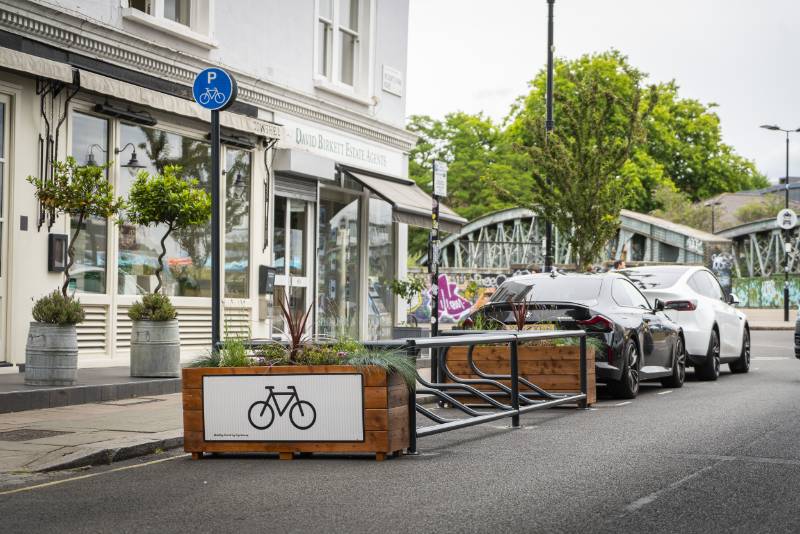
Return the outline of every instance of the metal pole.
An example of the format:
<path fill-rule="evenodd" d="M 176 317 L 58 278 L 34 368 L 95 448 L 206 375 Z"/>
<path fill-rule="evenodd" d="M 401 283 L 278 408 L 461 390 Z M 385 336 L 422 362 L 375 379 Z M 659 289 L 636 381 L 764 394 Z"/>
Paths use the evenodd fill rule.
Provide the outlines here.
<path fill-rule="evenodd" d="M 221 338 L 221 286 L 220 282 L 221 272 L 220 205 L 220 134 L 219 111 L 213 110 L 211 114 L 211 194 L 212 206 L 211 229 L 211 248 L 212 308 L 212 326 L 211 330 L 212 344 L 212 352 L 217 352 Z"/>
<path fill-rule="evenodd" d="M 439 197 L 435 193 L 432 196 L 432 222 L 430 238 L 431 243 L 430 252 L 429 270 L 431 274 L 431 287 L 430 291 L 431 299 L 431 337 L 438 337 L 439 289 L 438 284 L 439 274 Z M 440 383 L 440 371 L 438 367 L 438 362 L 439 348 L 431 349 L 431 378 L 435 383 Z M 432 181 L 435 185 L 436 175 L 436 161 L 434 160 L 432 167 Z"/>
<path fill-rule="evenodd" d="M 548 6 L 548 35 L 547 58 L 546 106 L 546 120 L 545 143 L 549 138 L 549 134 L 554 129 L 553 110 L 553 18 L 554 0 L 547 0 Z M 549 272 L 552 268 L 554 259 L 553 234 L 552 221 L 546 220 L 545 229 L 546 248 L 544 262 L 544 271 Z"/>
<path fill-rule="evenodd" d="M 512 417 L 512 427 L 520 427 L 519 402 L 519 384 L 518 353 L 517 349 L 518 345 L 518 341 L 516 339 L 509 344 L 510 357 L 511 407 L 517 412 Z"/>
<path fill-rule="evenodd" d="M 789 322 L 789 255 L 784 247 L 784 272 L 785 276 L 783 296 L 784 300 L 784 321 Z M 789 209 L 789 143 L 790 143 L 788 130 L 786 133 L 786 162 L 785 185 L 785 208 Z M 787 238 L 790 234 L 791 230 L 787 231 Z M 785 242 L 789 242 L 788 238 Z"/>

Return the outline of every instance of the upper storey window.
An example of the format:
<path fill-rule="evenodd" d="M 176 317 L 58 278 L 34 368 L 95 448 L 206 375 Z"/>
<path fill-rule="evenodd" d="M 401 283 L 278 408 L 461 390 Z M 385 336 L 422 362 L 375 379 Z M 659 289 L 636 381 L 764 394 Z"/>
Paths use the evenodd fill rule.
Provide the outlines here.
<path fill-rule="evenodd" d="M 369 21 L 371 9 L 371 0 L 317 0 L 315 78 L 318 87 L 338 92 L 351 97 L 366 98 L 369 79 Z"/>
<path fill-rule="evenodd" d="M 212 48 L 217 45 L 211 38 L 212 28 L 213 0 L 127 0 L 127 7 L 123 11 L 124 18 L 161 30 L 168 34 L 206 48 Z"/>

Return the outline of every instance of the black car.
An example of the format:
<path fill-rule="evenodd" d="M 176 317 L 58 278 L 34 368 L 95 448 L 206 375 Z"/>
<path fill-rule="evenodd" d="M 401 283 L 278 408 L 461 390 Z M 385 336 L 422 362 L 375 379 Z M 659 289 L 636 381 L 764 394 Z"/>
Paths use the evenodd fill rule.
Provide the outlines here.
<path fill-rule="evenodd" d="M 638 394 L 640 380 L 660 379 L 664 387 L 677 388 L 683 386 L 686 361 L 683 336 L 680 327 L 663 314 L 663 304 L 656 299 L 654 308 L 626 276 L 614 273 L 592 274 L 552 274 L 523 275 L 509 279 L 500 286 L 486 305 L 472 314 L 469 320 L 477 328 L 491 323 L 516 324 L 510 303 L 528 302 L 526 324 L 553 324 L 556 329 L 583 329 L 591 336 L 601 341 L 603 349 L 595 352 L 597 381 L 606 383 L 614 396 L 621 398 L 633 398 Z"/>

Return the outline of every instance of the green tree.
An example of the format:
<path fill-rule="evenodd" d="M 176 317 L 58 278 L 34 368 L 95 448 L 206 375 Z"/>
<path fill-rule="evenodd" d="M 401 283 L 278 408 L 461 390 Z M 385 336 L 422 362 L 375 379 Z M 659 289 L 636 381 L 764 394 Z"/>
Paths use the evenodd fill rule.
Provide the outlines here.
<path fill-rule="evenodd" d="M 579 268 L 586 267 L 599 256 L 602 249 L 617 231 L 619 213 L 629 195 L 628 181 L 623 174 L 624 166 L 644 137 L 643 121 L 647 119 L 655 103 L 656 93 L 642 87 L 644 74 L 630 66 L 619 52 L 610 52 L 605 54 L 587 55 L 573 61 L 558 61 L 555 68 L 554 110 L 559 126 L 547 139 L 545 135 L 544 112 L 545 78 L 542 73 L 533 81 L 531 93 L 518 104 L 507 132 L 517 150 L 524 155 L 522 174 L 531 187 L 526 191 L 513 191 L 505 196 L 529 207 L 542 217 L 551 221 L 568 242 Z M 502 184 L 495 180 L 495 185 L 502 190 Z"/>
<path fill-rule="evenodd" d="M 27 181 L 34 185 L 37 198 L 45 210 L 49 212 L 52 219 L 60 213 L 77 220 L 67 250 L 68 259 L 64 271 L 65 279 L 61 289 L 62 296 L 66 298 L 70 279 L 70 270 L 74 262 L 74 246 L 85 220 L 91 217 L 111 218 L 118 213 L 124 204 L 122 198 L 114 196 L 113 187 L 107 180 L 105 171 L 107 166 L 79 166 L 73 157 L 68 157 L 65 162 L 54 162 L 53 167 L 53 175 L 51 180 L 46 181 L 40 178 L 32 176 L 27 177 Z"/>
<path fill-rule="evenodd" d="M 711 220 L 712 214 L 711 209 L 700 203 L 693 203 L 687 194 L 670 185 L 666 185 L 658 188 L 653 195 L 654 201 L 661 207 L 651 212 L 652 215 L 677 223 L 689 226 L 701 230 L 711 232 Z"/>
<path fill-rule="evenodd" d="M 660 84 L 653 89 L 658 94 L 657 105 L 646 122 L 647 136 L 644 150 L 663 167 L 665 175 L 669 177 L 679 189 L 688 194 L 691 200 L 696 201 L 721 193 L 768 187 L 767 178 L 757 171 L 753 163 L 736 154 L 733 148 L 723 142 L 720 120 L 714 110 L 716 103 L 704 104 L 696 100 L 678 97 L 678 85 L 673 81 Z"/>
<path fill-rule="evenodd" d="M 208 193 L 200 188 L 197 179 L 185 179 L 181 177 L 181 167 L 166 165 L 161 174 L 151 175 L 146 171 L 140 171 L 130 189 L 126 218 L 132 223 L 144 226 L 164 224 L 167 228 L 160 242 L 162 251 L 158 258 L 158 268 L 155 273 L 158 283 L 153 293 L 158 293 L 162 286 L 163 259 L 166 254 L 166 240 L 172 232 L 205 224 L 211 216 L 211 199 Z"/>

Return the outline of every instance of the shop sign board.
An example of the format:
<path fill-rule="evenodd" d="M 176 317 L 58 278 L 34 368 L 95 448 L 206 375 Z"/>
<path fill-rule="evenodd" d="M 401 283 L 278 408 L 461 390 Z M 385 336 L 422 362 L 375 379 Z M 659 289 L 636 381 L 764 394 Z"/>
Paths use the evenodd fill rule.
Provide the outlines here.
<path fill-rule="evenodd" d="M 403 96 L 403 76 L 402 72 L 387 65 L 383 65 L 382 78 L 382 89 L 386 92 L 399 96 Z"/>
<path fill-rule="evenodd" d="M 363 376 L 357 373 L 349 374 L 293 374 L 245 375 L 212 375 L 203 377 L 203 409 L 205 441 L 324 442 L 364 442 Z"/>
<path fill-rule="evenodd" d="M 304 150 L 340 163 L 392 176 L 403 177 L 407 175 L 407 162 L 401 150 L 393 149 L 336 131 L 313 123 L 297 121 L 285 115 L 276 115 L 275 121 L 283 126 L 284 135 L 279 143 L 279 148 L 286 148 Z"/>

